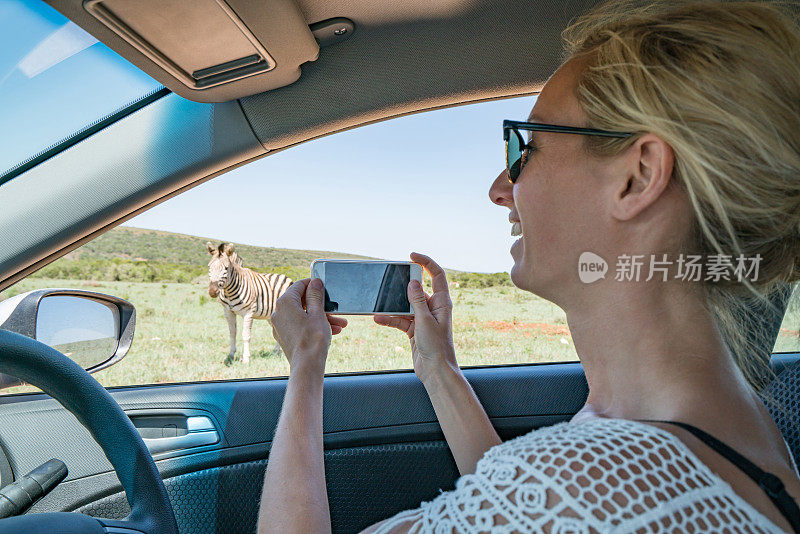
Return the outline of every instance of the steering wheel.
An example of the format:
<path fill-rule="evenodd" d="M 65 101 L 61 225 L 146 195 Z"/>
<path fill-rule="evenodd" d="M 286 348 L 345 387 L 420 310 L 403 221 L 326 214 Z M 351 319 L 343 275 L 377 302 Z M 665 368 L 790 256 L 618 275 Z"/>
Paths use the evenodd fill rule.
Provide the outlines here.
<path fill-rule="evenodd" d="M 140 435 L 122 409 L 104 388 L 81 367 L 58 351 L 42 343 L 16 333 L 0 330 L 0 372 L 20 379 L 39 388 L 52 397 L 75 416 L 100 446 L 113 467 L 124 489 L 131 511 L 130 515 L 123 520 L 99 519 L 78 513 L 62 512 L 21 515 L 0 520 L 0 534 L 24 533 L 31 534 L 177 534 L 178 530 L 173 510 L 157 468 Z"/>

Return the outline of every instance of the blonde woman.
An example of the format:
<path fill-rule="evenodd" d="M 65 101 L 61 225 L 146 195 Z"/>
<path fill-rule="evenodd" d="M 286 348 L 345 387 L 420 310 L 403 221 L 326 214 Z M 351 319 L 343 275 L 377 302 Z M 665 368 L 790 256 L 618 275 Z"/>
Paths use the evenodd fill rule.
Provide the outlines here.
<path fill-rule="evenodd" d="M 509 161 L 490 188 L 490 200 L 509 209 L 509 219 L 521 237 L 511 248 L 513 284 L 563 307 L 590 388 L 586 405 L 571 422 L 540 429 L 502 444 L 456 363 L 451 334 L 451 303 L 443 270 L 426 256 L 413 255 L 433 276 L 433 294 L 427 297 L 417 283 L 408 287 L 416 318 L 376 316 L 376 322 L 406 331 L 411 341 L 415 372 L 425 385 L 462 476 L 454 490 L 367 529 L 371 532 L 532 531 L 559 532 L 779 532 L 800 529 L 800 480 L 788 448 L 756 392 L 765 379 L 765 362 L 752 360 L 733 326 L 737 305 L 800 277 L 800 31 L 778 7 L 750 2 L 675 2 L 670 0 L 642 7 L 617 3 L 603 5 L 566 31 L 568 59 L 546 83 L 527 122 L 506 122 Z M 329 339 L 347 324 L 322 312 L 322 284 L 305 280 L 294 285 L 279 303 L 273 322 L 292 369 L 265 479 L 259 531 L 325 531 L 331 529 L 322 464 L 322 380 Z M 674 260 L 657 278 L 623 276 L 583 282 L 577 266 L 587 251 L 613 264 L 620 257 Z M 676 259 L 690 254 L 760 260 L 758 275 L 712 281 L 683 277 Z"/>

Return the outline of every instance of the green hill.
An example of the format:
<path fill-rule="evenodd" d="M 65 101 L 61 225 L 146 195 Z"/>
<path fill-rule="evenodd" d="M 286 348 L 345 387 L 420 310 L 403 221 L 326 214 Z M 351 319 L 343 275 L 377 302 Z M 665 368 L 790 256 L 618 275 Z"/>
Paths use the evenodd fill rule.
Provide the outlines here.
<path fill-rule="evenodd" d="M 166 262 L 182 265 L 194 266 L 201 264 L 205 268 L 209 260 L 206 243 L 211 241 L 214 246 L 218 246 L 220 241 L 208 238 L 168 232 L 121 226 L 113 229 L 65 256 L 65 258 L 76 259 L 82 258 L 140 260 Z M 243 259 L 245 266 L 260 270 L 278 266 L 285 266 L 307 269 L 314 259 L 322 257 L 331 257 L 353 259 L 376 259 L 337 252 L 287 249 L 246 245 L 233 242 L 234 248 Z"/>
<path fill-rule="evenodd" d="M 184 282 L 195 281 L 206 274 L 209 257 L 205 243 L 211 241 L 216 247 L 220 241 L 202 237 L 130 227 L 116 227 L 38 271 L 32 276 L 46 278 L 162 282 Z M 362 256 L 326 251 L 301 250 L 254 246 L 232 243 L 246 266 L 262 272 L 279 272 L 296 279 L 308 277 L 310 262 L 317 258 L 330 257 L 353 259 L 375 259 Z"/>
<path fill-rule="evenodd" d="M 118 227 L 89 242 L 31 275 L 36 278 L 50 278 L 66 280 L 91 280 L 104 281 L 201 283 L 206 281 L 209 256 L 205 244 L 210 240 L 215 247 L 221 242 L 209 238 L 130 227 Z M 351 259 L 377 259 L 368 257 L 336 252 L 262 247 L 233 243 L 245 266 L 260 272 L 274 272 L 284 274 L 295 280 L 308 277 L 310 264 L 315 258 L 328 257 Z M 508 273 L 467 273 L 446 269 L 450 281 L 456 282 L 462 287 L 488 287 L 498 285 L 511 285 Z"/>

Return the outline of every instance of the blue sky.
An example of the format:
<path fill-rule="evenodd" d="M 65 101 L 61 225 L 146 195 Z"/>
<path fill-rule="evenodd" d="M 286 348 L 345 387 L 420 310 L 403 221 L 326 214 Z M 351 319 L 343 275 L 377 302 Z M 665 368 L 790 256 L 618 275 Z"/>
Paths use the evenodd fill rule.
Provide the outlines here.
<path fill-rule="evenodd" d="M 506 118 L 525 119 L 535 99 L 526 97 L 421 113 L 351 130 L 310 142 L 270 156 L 226 174 L 166 202 L 132 219 L 126 224 L 256 245 L 355 253 L 390 259 L 406 259 L 411 250 L 427 253 L 446 267 L 483 272 L 507 271 L 512 265 L 508 250 L 512 242 L 506 209 L 490 204 L 487 189 L 505 163 L 500 123 Z M 148 92 L 161 86 L 41 2 L 0 0 L 0 133 L 0 173 Z"/>

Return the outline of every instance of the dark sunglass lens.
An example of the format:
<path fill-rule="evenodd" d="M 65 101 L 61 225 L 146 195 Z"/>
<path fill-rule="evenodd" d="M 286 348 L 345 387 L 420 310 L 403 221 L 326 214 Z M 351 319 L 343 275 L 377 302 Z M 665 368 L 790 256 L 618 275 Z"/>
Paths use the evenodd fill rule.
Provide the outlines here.
<path fill-rule="evenodd" d="M 508 176 L 509 180 L 512 184 L 516 182 L 517 178 L 519 177 L 521 164 L 521 159 L 517 159 L 508 169 Z"/>
<path fill-rule="evenodd" d="M 513 183 L 519 175 L 521 154 L 521 140 L 519 134 L 515 129 L 509 132 L 508 140 L 506 146 L 506 155 L 509 178 Z"/>

